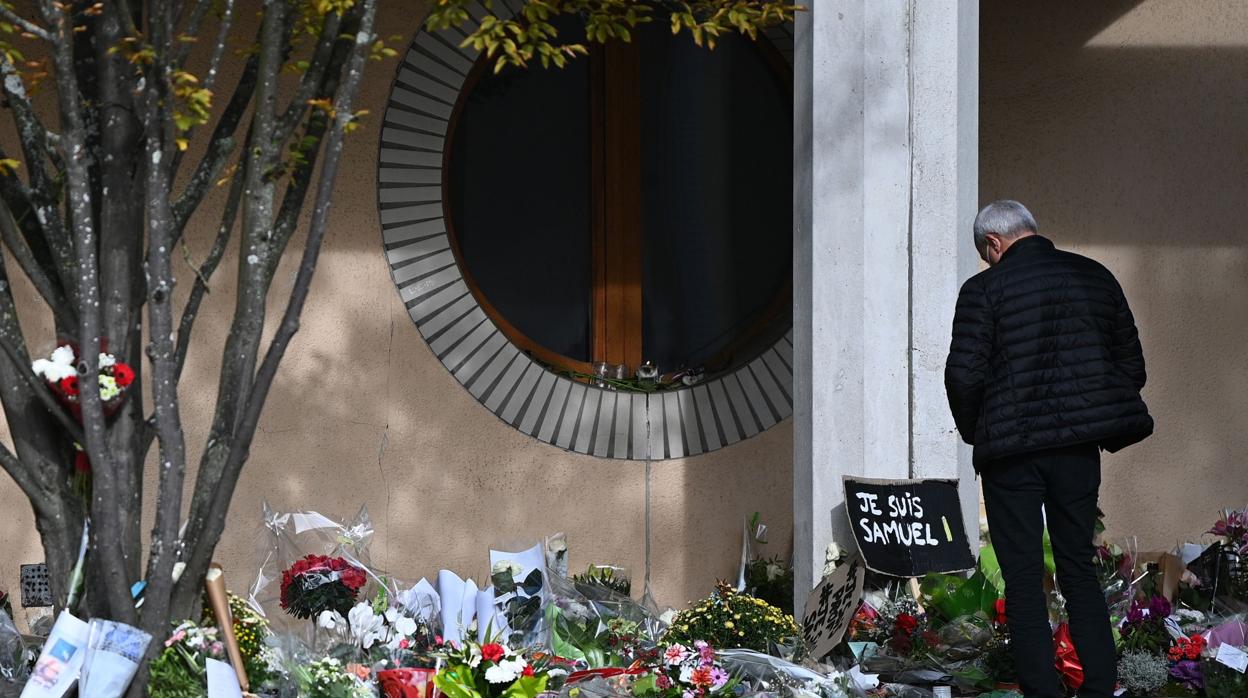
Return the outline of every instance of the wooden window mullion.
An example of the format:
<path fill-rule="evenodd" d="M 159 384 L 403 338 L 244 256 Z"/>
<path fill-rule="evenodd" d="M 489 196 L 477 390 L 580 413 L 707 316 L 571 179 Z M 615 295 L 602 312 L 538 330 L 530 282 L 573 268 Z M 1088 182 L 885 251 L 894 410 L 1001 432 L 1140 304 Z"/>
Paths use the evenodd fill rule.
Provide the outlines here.
<path fill-rule="evenodd" d="M 593 254 L 594 258 L 593 343 L 595 360 L 636 368 L 642 361 L 641 108 L 641 84 L 640 51 L 636 44 L 613 41 L 596 50 L 593 56 L 591 124 L 592 143 L 591 174 L 594 178 Z"/>

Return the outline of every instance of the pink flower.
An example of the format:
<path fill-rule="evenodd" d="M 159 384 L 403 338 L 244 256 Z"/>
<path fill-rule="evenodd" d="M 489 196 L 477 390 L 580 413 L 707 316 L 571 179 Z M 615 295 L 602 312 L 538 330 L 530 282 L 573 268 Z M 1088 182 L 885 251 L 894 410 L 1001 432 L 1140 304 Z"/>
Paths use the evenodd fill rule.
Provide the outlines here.
<path fill-rule="evenodd" d="M 664 674 L 658 674 L 656 681 L 656 686 L 661 690 L 665 690 L 671 687 L 672 683 L 671 678 Z"/>
<path fill-rule="evenodd" d="M 708 643 L 700 640 L 694 642 L 694 645 L 698 652 L 701 659 L 704 663 L 710 663 L 714 661 L 715 657 L 715 651 Z"/>
<path fill-rule="evenodd" d="M 224 650 L 222 643 L 220 641 L 216 641 L 211 644 L 210 649 L 211 653 L 215 655 L 221 655 Z"/>
<path fill-rule="evenodd" d="M 185 630 L 178 630 L 165 642 L 165 646 L 169 647 L 177 643 L 182 641 L 186 636 Z"/>
<path fill-rule="evenodd" d="M 729 680 L 729 674 L 723 669 L 719 667 L 713 667 L 710 672 L 712 684 L 710 689 L 714 691 L 721 689 Z"/>
<path fill-rule="evenodd" d="M 664 655 L 667 665 L 672 666 L 680 663 L 687 657 L 689 653 L 687 648 L 677 643 L 670 646 L 666 649 Z"/>

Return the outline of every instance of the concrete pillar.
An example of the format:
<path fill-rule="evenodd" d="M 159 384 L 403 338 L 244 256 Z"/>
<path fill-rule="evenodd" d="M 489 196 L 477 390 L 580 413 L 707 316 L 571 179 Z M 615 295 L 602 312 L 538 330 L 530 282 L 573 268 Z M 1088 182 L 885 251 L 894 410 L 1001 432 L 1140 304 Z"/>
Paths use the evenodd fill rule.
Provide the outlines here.
<path fill-rule="evenodd" d="M 962 280 L 977 268 L 970 232 L 977 199 L 978 0 L 814 0 L 798 15 L 795 31 L 795 267 L 795 401 L 794 500 L 796 581 L 799 605 L 818 578 L 828 542 L 852 546 L 843 501 L 842 474 L 893 478 L 961 477 L 967 531 L 977 531 L 977 493 L 968 450 L 957 438 L 942 384 L 954 302 Z"/>

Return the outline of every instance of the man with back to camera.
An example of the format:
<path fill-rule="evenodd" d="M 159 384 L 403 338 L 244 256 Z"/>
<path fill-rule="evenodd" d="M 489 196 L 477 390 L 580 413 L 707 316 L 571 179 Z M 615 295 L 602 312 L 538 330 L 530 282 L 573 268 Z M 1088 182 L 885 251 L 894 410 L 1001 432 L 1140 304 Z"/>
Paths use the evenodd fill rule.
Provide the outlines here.
<path fill-rule="evenodd" d="M 1026 698 L 1060 698 L 1063 692 L 1055 664 L 1052 636 L 1043 589 L 1043 529 L 1047 520 L 1056 564 L 1058 585 L 1066 601 L 1071 636 L 1085 672 L 1079 696 L 1112 697 L 1116 681 L 1115 649 L 1106 604 L 1093 564 L 1093 544 L 1100 479 L 1100 449 L 1113 452 L 1150 436 L 1154 425 L 1140 394 L 1146 379 L 1144 359 L 1132 313 L 1116 277 L 1095 260 L 1057 249 L 1039 230 L 1031 213 L 1017 201 L 1003 200 L 987 205 L 974 220 L 974 244 L 989 268 L 968 279 L 959 291 L 945 376 L 948 399 L 960 436 L 974 447 L 974 466 L 981 478 L 989 531 L 1004 576 L 1007 618 L 1020 685 Z"/>

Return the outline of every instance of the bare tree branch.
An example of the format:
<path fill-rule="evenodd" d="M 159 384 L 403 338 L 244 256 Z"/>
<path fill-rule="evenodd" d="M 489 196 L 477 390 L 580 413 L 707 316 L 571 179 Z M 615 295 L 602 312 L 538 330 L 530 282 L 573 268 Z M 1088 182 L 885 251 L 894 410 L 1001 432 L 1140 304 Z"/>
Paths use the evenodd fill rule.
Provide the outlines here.
<path fill-rule="evenodd" d="M 79 425 L 69 416 L 51 393 L 47 385 L 30 369 L 31 363 L 28 356 L 14 344 L 14 338 L 0 332 L 0 348 L 12 363 L 18 367 L 18 373 L 31 391 L 66 430 L 75 441 L 81 444 L 86 440 Z"/>
<path fill-rule="evenodd" d="M 157 0 L 154 4 L 148 29 L 155 48 L 155 73 L 163 79 L 148 81 L 145 92 L 146 137 L 145 148 L 149 161 L 146 186 L 149 234 L 148 255 L 150 344 L 148 353 L 152 366 L 152 392 L 160 454 L 159 483 L 155 522 L 149 549 L 147 605 L 143 618 L 145 630 L 154 633 L 163 633 L 171 602 L 172 568 L 178 557 L 178 536 L 186 461 L 185 446 L 178 403 L 177 386 L 178 366 L 174 348 L 172 299 L 174 280 L 172 270 L 173 242 L 176 232 L 169 200 L 171 182 L 169 162 L 161 158 L 169 135 L 163 127 L 171 121 L 165 112 L 172 89 L 170 76 L 172 12 L 166 0 Z"/>
<path fill-rule="evenodd" d="M 79 358 L 80 400 L 86 446 L 93 468 L 91 515 L 96 525 L 92 534 L 95 562 L 104 583 L 103 591 L 113 618 L 132 624 L 137 618 L 129 592 L 131 582 L 125 573 L 122 541 L 117 536 L 99 535 L 99 531 L 121 530 L 120 497 L 117 468 L 107 445 L 105 419 L 99 389 L 99 365 L 101 317 L 96 234 L 93 217 L 92 195 L 81 98 L 74 67 L 73 43 L 75 30 L 68 6 L 49 0 L 38 0 L 46 23 L 55 28 L 52 54 L 65 150 L 68 201 L 80 284 L 78 296 L 79 313 Z"/>
<path fill-rule="evenodd" d="M 308 295 L 326 230 L 333 188 L 341 158 L 346 127 L 353 117 L 351 109 L 373 38 L 373 29 L 376 11 L 376 0 L 360 0 L 357 6 L 360 18 L 355 36 L 354 49 L 347 64 L 343 85 L 334 102 L 335 120 L 326 145 L 326 154 L 320 175 L 308 237 L 292 292 L 279 327 L 267 351 L 250 392 L 226 461 L 223 465 L 223 473 L 204 519 L 197 522 L 193 517 L 190 524 L 203 526 L 199 536 L 187 536 L 193 546 L 182 581 L 178 585 L 178 594 L 189 594 L 191 581 L 206 570 L 214 546 L 210 542 L 218 538 L 225 525 L 225 517 L 242 465 L 246 461 L 261 411 L 278 368 L 291 339 L 298 329 L 300 316 Z"/>
<path fill-rule="evenodd" d="M 278 142 L 286 142 L 309 108 L 308 102 L 315 96 L 320 89 L 338 38 L 342 16 L 334 12 L 325 17 L 323 27 L 307 70 L 301 78 L 299 86 L 279 121 L 275 136 Z"/>
<path fill-rule="evenodd" d="M 203 298 L 210 291 L 208 283 L 225 252 L 237 217 L 245 175 L 241 169 L 233 178 L 221 222 L 214 242 L 202 265 L 196 271 L 196 278 L 179 324 L 176 353 L 177 365 L 177 374 L 180 379 L 189 348 L 192 331 Z"/>
<path fill-rule="evenodd" d="M 71 326 L 74 322 L 74 317 L 67 302 L 58 285 L 54 284 L 20 235 L 8 205 L 0 205 L 0 232 L 0 236 L 36 290 L 49 306 L 59 323 Z"/>
<path fill-rule="evenodd" d="M 234 316 L 225 346 L 224 355 L 230 358 L 222 363 L 218 383 L 216 406 L 197 474 L 184 539 L 195 542 L 201 536 L 218 487 L 240 415 L 253 378 L 266 312 L 266 300 L 272 277 L 265 262 L 273 218 L 279 146 L 272 138 L 276 122 L 276 98 L 283 53 L 293 22 L 284 0 L 265 0 L 257 68 L 256 94 L 245 159 L 240 252 Z M 180 586 L 174 607 L 180 607 L 188 593 Z"/>
<path fill-rule="evenodd" d="M 37 163 L 42 167 L 42 162 L 38 159 L 45 155 L 55 157 L 54 146 L 60 143 L 59 135 L 49 130 L 42 122 L 29 100 L 21 74 L 6 55 L 0 54 L 0 74 L 3 78 L 2 89 L 18 127 L 19 135 L 27 142 L 31 143 L 33 147 L 24 147 L 28 158 L 36 161 L 27 163 L 27 167 L 32 167 Z"/>
<path fill-rule="evenodd" d="M 51 276 L 57 279 L 67 299 L 74 299 L 76 292 L 72 243 L 65 229 L 57 203 L 61 188 L 45 168 L 45 158 L 50 158 L 56 167 L 63 168 L 64 162 L 53 143 L 59 143 L 60 138 L 51 133 L 38 117 L 28 97 L 22 76 L 7 57 L 0 57 L 0 87 L 12 112 L 30 181 L 29 188 L 15 177 L 6 177 L 4 186 L 12 191 L 6 196 L 16 218 L 18 212 L 28 208 L 36 217 L 21 228 L 28 233 L 28 242 L 37 227 L 43 245 L 51 254 Z M 20 208 L 13 204 L 18 194 L 28 205 Z"/>
<path fill-rule="evenodd" d="M 228 35 L 231 29 L 235 6 L 235 0 L 224 0 L 224 7 L 219 21 L 217 37 L 209 63 L 209 69 L 203 81 L 206 89 L 212 90 L 219 74 L 220 64 L 227 46 Z"/>
<path fill-rule="evenodd" d="M 0 442 L 0 466 L 18 485 L 25 495 L 33 501 L 43 498 L 43 491 L 31 475 L 29 470 L 6 445 Z"/>
<path fill-rule="evenodd" d="M 51 34 L 44 28 L 22 17 L 17 14 L 5 4 L 0 3 L 0 17 L 19 27 L 24 31 L 45 41 L 53 41 Z"/>
<path fill-rule="evenodd" d="M 233 136 L 255 93 L 258 65 L 258 56 L 249 57 L 229 102 L 225 108 L 215 127 L 208 147 L 182 193 L 172 207 L 178 239 L 187 221 L 201 203 L 235 146 Z M 175 155 L 171 172 L 176 174 L 181 162 L 182 150 Z"/>

